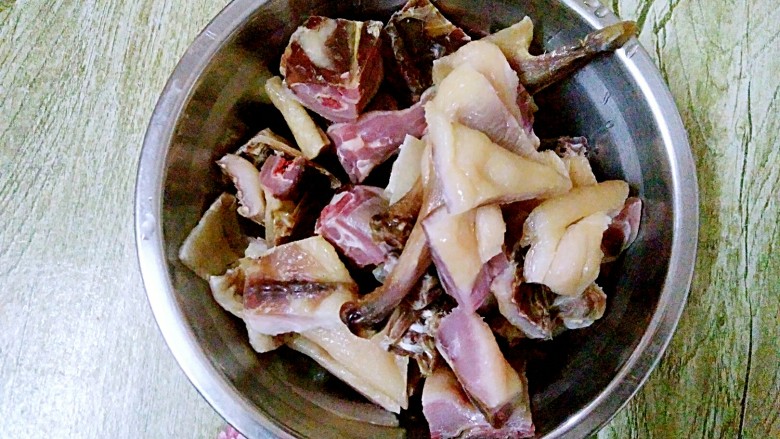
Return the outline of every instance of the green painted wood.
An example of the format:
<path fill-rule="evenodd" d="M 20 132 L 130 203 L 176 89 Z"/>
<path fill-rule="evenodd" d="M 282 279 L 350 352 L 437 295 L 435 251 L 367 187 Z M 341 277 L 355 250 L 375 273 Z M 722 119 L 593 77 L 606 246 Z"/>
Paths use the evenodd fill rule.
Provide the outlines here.
<path fill-rule="evenodd" d="M 777 193 L 780 188 L 780 156 L 778 152 L 778 131 L 780 127 L 780 78 L 780 13 L 774 0 L 722 1 L 696 0 L 620 0 L 611 5 L 622 17 L 642 23 L 640 40 L 661 68 L 683 117 L 697 165 L 701 201 L 700 240 L 696 272 L 688 304 L 667 353 L 643 389 L 598 437 L 603 438 L 780 438 L 780 260 L 774 254 L 780 245 Z"/>
<path fill-rule="evenodd" d="M 44 437 L 214 437 L 222 421 L 189 384 L 160 338 L 144 295 L 135 259 L 132 223 L 132 205 L 135 170 L 145 127 L 163 84 L 187 45 L 227 0 L 0 0 L 0 351 L 0 437 L 24 437 L 32 433 Z M 753 438 L 780 437 L 780 276 L 777 192 L 780 188 L 778 151 L 780 70 L 780 13 L 773 0 L 610 0 L 609 5 L 622 16 L 641 22 L 641 40 L 661 68 L 680 109 L 692 143 L 701 191 L 701 233 L 695 281 L 680 326 L 661 364 L 631 403 L 599 434 L 600 438 L 738 437 Z"/>

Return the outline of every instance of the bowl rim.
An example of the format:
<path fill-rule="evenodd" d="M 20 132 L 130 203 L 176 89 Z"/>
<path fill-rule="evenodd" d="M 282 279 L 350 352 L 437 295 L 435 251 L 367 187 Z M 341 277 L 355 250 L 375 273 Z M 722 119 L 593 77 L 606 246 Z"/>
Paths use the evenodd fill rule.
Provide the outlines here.
<path fill-rule="evenodd" d="M 194 331 L 185 324 L 185 317 L 174 297 L 174 290 L 166 259 L 161 217 L 165 164 L 177 121 L 201 75 L 218 52 L 267 0 L 233 0 L 202 31 L 187 50 L 170 77 L 156 105 L 145 135 L 136 177 L 134 220 L 138 261 L 148 299 L 160 331 L 180 367 L 198 391 L 225 420 L 248 437 L 267 437 L 269 433 L 282 438 L 295 438 L 293 431 L 272 421 L 238 391 L 212 363 L 198 343 Z M 596 397 L 543 438 L 581 438 L 594 433 L 612 419 L 644 384 L 666 350 L 684 309 L 693 275 L 698 240 L 699 204 L 695 164 L 685 128 L 672 96 L 655 64 L 635 38 L 615 54 L 641 89 L 660 131 L 670 163 L 672 181 L 673 235 L 668 271 L 654 315 L 636 347 L 612 380 Z M 595 0 L 556 0 L 584 19 L 592 28 L 600 28 L 619 21 L 614 14 Z"/>

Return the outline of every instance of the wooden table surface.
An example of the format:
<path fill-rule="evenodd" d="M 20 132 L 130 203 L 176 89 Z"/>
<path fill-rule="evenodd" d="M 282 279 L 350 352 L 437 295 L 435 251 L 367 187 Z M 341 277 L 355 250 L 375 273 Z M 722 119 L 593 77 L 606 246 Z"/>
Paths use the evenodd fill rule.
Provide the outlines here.
<path fill-rule="evenodd" d="M 142 287 L 136 260 L 132 218 L 135 171 L 145 128 L 165 80 L 192 39 L 225 4 L 225 0 L 0 0 L 0 437 L 89 438 L 215 437 L 223 421 L 194 390 L 174 361 L 156 327 Z M 598 436 L 605 438 L 780 438 L 780 278 L 778 194 L 780 190 L 780 101 L 780 11 L 775 0 L 613 0 L 609 6 L 623 17 L 640 22 L 642 43 L 656 60 L 676 100 L 689 133 L 698 171 L 701 197 L 701 231 L 696 274 L 687 308 L 664 359 L 635 399 Z"/>

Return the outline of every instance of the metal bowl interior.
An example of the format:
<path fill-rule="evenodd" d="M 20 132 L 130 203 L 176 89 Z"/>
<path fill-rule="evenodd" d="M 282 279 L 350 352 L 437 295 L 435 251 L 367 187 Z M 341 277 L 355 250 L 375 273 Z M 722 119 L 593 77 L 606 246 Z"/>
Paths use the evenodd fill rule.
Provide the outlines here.
<path fill-rule="evenodd" d="M 281 124 L 278 116 L 261 98 L 263 73 L 277 70 L 279 58 L 291 32 L 309 15 L 386 19 L 403 1 L 365 1 L 235 0 L 201 34 L 183 58 L 163 92 L 148 129 L 137 177 L 136 220 L 139 259 L 148 296 L 159 326 L 177 360 L 199 391 L 228 422 L 250 437 L 384 438 L 425 435 L 425 422 L 409 418 L 398 428 L 371 425 L 353 412 L 339 414 L 341 401 L 361 402 L 361 398 L 311 371 L 309 360 L 287 350 L 257 356 L 249 346 L 243 325 L 223 311 L 211 298 L 207 285 L 179 263 L 176 255 L 181 242 L 223 187 L 214 161 L 260 129 Z M 542 137 L 584 134 L 598 149 L 593 166 L 600 178 L 624 178 L 645 203 L 639 238 L 611 271 L 606 287 L 609 298 L 606 316 L 588 329 L 567 332 L 553 341 L 532 346 L 528 371 L 535 424 L 540 437 L 585 437 L 608 421 L 640 387 L 663 353 L 683 309 L 692 274 L 697 236 L 698 205 L 694 166 L 685 132 L 670 95 L 649 56 L 634 40 L 615 55 L 597 60 L 563 83 L 538 95 L 537 133 Z M 529 15 L 535 21 L 535 44 L 542 50 L 573 42 L 593 29 L 616 21 L 611 14 L 575 0 L 488 1 L 457 0 L 436 2 L 449 17 L 472 32 L 486 32 L 504 27 Z"/>

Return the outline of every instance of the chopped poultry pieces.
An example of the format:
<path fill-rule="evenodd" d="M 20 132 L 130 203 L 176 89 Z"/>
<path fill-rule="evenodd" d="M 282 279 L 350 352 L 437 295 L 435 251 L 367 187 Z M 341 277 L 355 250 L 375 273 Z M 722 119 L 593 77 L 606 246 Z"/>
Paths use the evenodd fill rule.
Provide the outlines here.
<path fill-rule="evenodd" d="M 643 200 L 630 196 L 627 181 L 606 180 L 591 165 L 586 137 L 561 137 L 540 141 L 534 131 L 535 93 L 564 78 L 600 54 L 613 51 L 635 34 L 636 25 L 626 21 L 588 34 L 579 43 L 532 56 L 533 24 L 529 18 L 481 39 L 472 39 L 429 0 L 410 0 L 385 23 L 311 16 L 293 33 L 282 57 L 278 75 L 264 82 L 269 99 L 284 120 L 293 143 L 266 128 L 215 163 L 233 184 L 211 205 L 181 246 L 179 258 L 207 283 L 214 301 L 247 328 L 249 346 L 261 355 L 283 346 L 307 356 L 377 406 L 367 417 L 357 413 L 371 404 L 329 407 L 338 397 L 313 397 L 313 403 L 346 419 L 396 426 L 402 423 L 393 416 L 412 409 L 414 392 L 422 389 L 422 409 L 432 438 L 526 438 L 536 435 L 526 376 L 526 346 L 558 336 L 561 331 L 590 327 L 607 312 L 606 270 L 639 237 Z"/>

